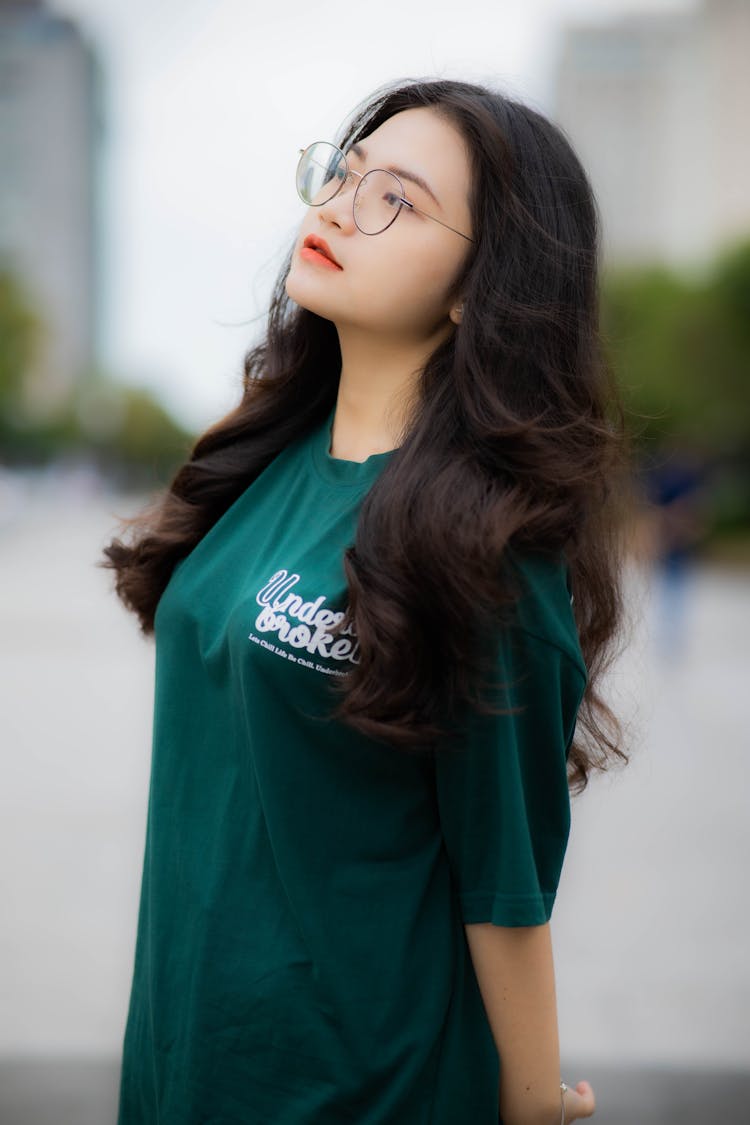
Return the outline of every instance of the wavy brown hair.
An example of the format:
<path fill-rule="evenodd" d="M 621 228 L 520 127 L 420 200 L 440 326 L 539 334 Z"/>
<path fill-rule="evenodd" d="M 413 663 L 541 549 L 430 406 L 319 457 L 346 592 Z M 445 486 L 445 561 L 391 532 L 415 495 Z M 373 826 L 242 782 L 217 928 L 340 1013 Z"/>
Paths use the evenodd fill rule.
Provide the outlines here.
<path fill-rule="evenodd" d="M 505 620 L 519 593 L 507 561 L 516 548 L 565 555 L 570 571 L 574 613 L 589 677 L 567 763 L 572 790 L 585 789 L 590 769 L 629 759 L 621 746 L 622 725 L 599 692 L 601 676 L 613 659 L 623 617 L 622 581 L 631 503 L 630 443 L 623 407 L 599 332 L 599 213 L 590 183 L 564 131 L 528 106 L 485 86 L 450 80 L 407 79 L 381 88 L 355 111 L 335 142 L 345 149 L 401 110 L 428 106 L 460 131 L 470 156 L 472 227 L 478 238 L 453 285 L 464 306 L 462 324 L 433 351 L 416 381 L 401 442 L 362 501 L 355 538 L 343 556 L 349 602 L 340 629 L 353 625 L 359 641 L 359 664 L 330 687 L 337 696 L 334 715 L 365 735 L 408 750 L 436 743 L 467 704 L 489 708 L 482 696 L 486 651 L 479 641 L 489 620 Z M 130 542 L 116 538 L 103 550 L 121 601 L 138 615 L 143 633 L 152 633 L 156 606 L 177 561 L 188 554 L 225 511 L 286 445 L 323 422 L 336 402 L 341 356 L 335 325 L 289 300 L 284 288 L 294 248 L 288 251 L 272 294 L 264 338 L 246 353 L 240 404 L 201 435 L 166 489 L 136 517 L 122 521 Z"/>

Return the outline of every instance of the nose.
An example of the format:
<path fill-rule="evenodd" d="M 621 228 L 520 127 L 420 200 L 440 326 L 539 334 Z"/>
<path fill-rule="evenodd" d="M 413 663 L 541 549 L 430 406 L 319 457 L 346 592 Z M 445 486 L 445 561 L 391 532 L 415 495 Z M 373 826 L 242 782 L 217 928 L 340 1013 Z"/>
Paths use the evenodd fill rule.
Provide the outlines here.
<path fill-rule="evenodd" d="M 317 209 L 326 222 L 331 222 L 343 229 L 354 229 L 353 198 L 357 187 L 353 177 L 350 172 L 346 179 L 333 197 L 328 200 Z"/>

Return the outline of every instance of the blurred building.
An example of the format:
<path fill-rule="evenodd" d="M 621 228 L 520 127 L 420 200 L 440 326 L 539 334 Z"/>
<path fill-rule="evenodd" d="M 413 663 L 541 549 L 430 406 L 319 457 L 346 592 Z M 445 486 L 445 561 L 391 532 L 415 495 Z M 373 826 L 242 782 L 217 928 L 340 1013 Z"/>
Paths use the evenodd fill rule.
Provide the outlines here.
<path fill-rule="evenodd" d="M 573 23 L 564 32 L 555 86 L 553 115 L 569 136 L 588 171 L 601 208 L 604 258 L 621 264 L 657 261 L 676 266 L 702 265 L 724 246 L 750 233 L 750 130 L 747 117 L 750 104 L 750 0 L 694 0 L 692 6 L 666 13 L 634 13 L 606 23 Z"/>
<path fill-rule="evenodd" d="M 93 52 L 72 22 L 46 10 L 41 0 L 0 0 L 0 267 L 10 267 L 23 286 L 45 328 L 36 362 L 25 383 L 27 408 L 38 420 L 55 410 L 73 384 L 94 362 L 97 351 L 98 289 L 97 155 L 102 129 L 99 70 Z"/>

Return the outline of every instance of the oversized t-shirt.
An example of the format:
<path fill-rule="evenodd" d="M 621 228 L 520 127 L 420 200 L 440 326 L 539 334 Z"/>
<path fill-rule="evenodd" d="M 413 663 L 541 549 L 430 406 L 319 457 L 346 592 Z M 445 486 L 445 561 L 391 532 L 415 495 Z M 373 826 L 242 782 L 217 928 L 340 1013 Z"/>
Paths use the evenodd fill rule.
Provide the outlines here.
<path fill-rule="evenodd" d="M 470 714 L 457 746 L 410 753 L 366 737 L 328 716 L 334 705 L 329 683 L 357 662 L 357 634 L 329 635 L 348 602 L 342 554 L 353 541 L 361 501 L 395 450 L 355 462 L 330 456 L 332 410 L 325 422 L 284 448 L 175 569 L 157 607 L 155 704 L 148 818 L 134 970 L 122 1062 L 119 1125 L 497 1125 L 499 1060 L 469 952 L 463 925 L 483 921 L 505 926 L 542 925 L 551 915 L 571 823 L 566 761 L 587 676 L 578 641 L 564 560 L 545 553 L 518 555 L 523 586 L 517 625 L 497 633 L 497 673 L 512 689 L 502 702 L 518 709 L 510 716 Z"/>

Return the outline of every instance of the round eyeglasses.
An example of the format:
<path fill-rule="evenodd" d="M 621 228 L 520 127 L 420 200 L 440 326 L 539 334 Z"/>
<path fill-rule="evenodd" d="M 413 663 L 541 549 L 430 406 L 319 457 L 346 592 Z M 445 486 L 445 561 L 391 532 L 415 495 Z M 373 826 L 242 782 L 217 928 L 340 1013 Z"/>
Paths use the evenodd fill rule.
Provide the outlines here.
<path fill-rule="evenodd" d="M 320 206 L 332 199 L 354 176 L 359 180 L 353 198 L 353 215 L 356 226 L 365 235 L 375 235 L 381 233 L 393 223 L 404 206 L 436 222 L 471 242 L 475 240 L 422 210 L 405 198 L 402 183 L 396 175 L 384 169 L 375 169 L 363 174 L 350 169 L 344 151 L 329 142 L 319 141 L 299 150 L 300 156 L 296 173 L 297 192 L 304 203 L 310 206 Z"/>

